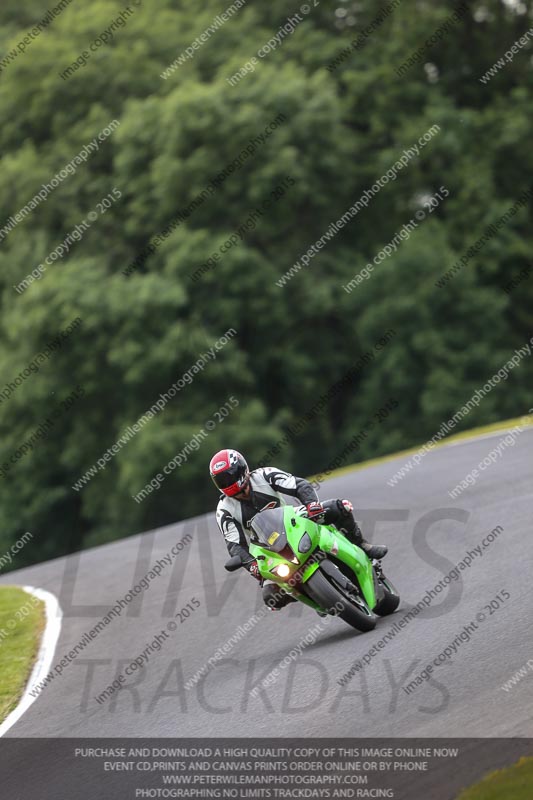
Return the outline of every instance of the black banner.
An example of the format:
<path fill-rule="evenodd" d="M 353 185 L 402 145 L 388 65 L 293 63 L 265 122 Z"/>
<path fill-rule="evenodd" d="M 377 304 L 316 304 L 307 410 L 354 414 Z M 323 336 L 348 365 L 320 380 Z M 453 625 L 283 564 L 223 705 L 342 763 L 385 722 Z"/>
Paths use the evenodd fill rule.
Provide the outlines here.
<path fill-rule="evenodd" d="M 5 739 L 0 750 L 2 797 L 19 800 L 133 800 L 144 798 L 281 798 L 394 798 L 398 800 L 453 800 L 459 792 L 491 771 L 512 764 L 522 756 L 533 754 L 533 739 L 213 739 Z"/>

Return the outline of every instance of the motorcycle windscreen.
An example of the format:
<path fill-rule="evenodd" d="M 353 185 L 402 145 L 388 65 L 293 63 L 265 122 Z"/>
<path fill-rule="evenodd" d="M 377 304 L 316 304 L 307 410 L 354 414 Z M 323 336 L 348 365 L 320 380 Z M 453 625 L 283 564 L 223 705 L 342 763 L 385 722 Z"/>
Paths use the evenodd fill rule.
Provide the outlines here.
<path fill-rule="evenodd" d="M 251 522 L 251 527 L 255 541 L 264 547 L 279 553 L 287 544 L 287 539 L 284 521 L 284 511 L 283 507 L 279 507 L 262 511 L 255 515 Z"/>

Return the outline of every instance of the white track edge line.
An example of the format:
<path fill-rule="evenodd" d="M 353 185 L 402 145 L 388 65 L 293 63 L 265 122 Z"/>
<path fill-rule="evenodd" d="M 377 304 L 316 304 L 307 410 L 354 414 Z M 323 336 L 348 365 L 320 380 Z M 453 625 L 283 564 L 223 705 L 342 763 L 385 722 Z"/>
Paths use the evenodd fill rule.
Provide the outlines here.
<path fill-rule="evenodd" d="M 50 592 L 29 586 L 23 586 L 24 591 L 43 601 L 45 605 L 45 626 L 35 664 L 18 705 L 0 725 L 0 737 L 4 735 L 22 716 L 39 696 L 33 697 L 30 693 L 30 689 L 43 680 L 50 670 L 56 646 L 60 633 L 63 614 L 57 598 Z"/>

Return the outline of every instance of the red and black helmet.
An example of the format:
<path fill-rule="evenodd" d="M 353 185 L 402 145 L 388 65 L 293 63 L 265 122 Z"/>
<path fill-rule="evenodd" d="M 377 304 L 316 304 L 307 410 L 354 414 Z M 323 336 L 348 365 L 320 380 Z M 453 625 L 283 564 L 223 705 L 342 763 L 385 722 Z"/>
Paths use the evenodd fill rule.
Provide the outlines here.
<path fill-rule="evenodd" d="M 250 475 L 248 465 L 242 454 L 235 450 L 231 449 L 225 449 L 217 452 L 212 458 L 210 462 L 210 474 L 213 481 L 218 489 L 228 496 L 232 496 L 241 492 L 245 489 L 248 483 Z"/>

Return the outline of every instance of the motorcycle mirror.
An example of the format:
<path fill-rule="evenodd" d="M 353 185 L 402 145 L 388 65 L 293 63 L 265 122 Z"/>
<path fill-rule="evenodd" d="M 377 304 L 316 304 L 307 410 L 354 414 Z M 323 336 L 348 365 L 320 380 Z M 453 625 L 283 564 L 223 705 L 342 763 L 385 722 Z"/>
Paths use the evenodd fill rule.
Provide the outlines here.
<path fill-rule="evenodd" d="M 225 564 L 225 569 L 228 571 L 234 571 L 242 567 L 242 561 L 241 557 L 237 555 L 228 560 Z"/>

